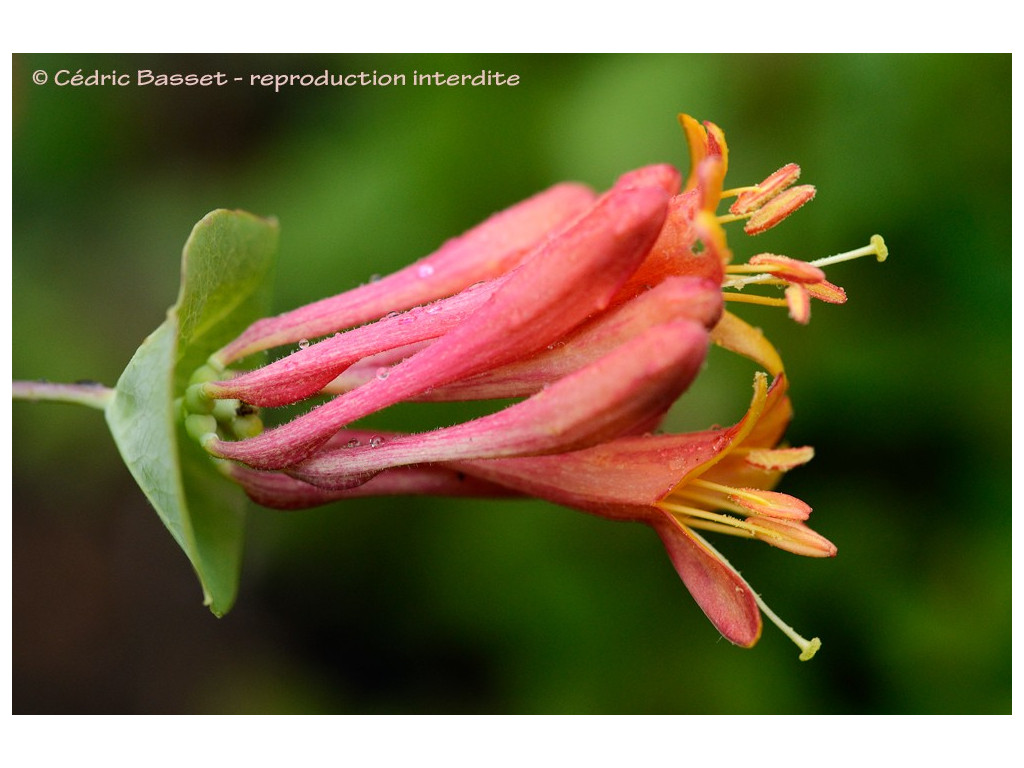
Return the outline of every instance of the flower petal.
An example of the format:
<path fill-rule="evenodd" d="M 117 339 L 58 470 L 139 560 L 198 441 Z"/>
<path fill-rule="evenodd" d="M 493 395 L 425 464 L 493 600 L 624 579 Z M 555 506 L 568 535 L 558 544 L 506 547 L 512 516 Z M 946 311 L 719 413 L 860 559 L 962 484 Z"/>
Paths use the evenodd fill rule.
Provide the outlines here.
<path fill-rule="evenodd" d="M 686 185 L 687 191 L 699 185 L 698 169 L 703 161 L 709 157 L 718 158 L 721 164 L 720 171 L 721 177 L 725 177 L 728 166 L 728 149 L 723 131 L 716 124 L 706 121 L 702 124 L 692 117 L 682 113 L 677 116 L 688 144 L 690 159 L 690 173 Z"/>
<path fill-rule="evenodd" d="M 777 351 L 760 330 L 753 327 L 730 312 L 723 312 L 722 317 L 711 333 L 712 341 L 726 349 L 754 360 L 774 377 L 783 372 L 783 363 Z"/>
<path fill-rule="evenodd" d="M 668 164 L 653 164 L 630 171 L 620 176 L 616 181 L 612 188 L 621 189 L 644 187 L 660 187 L 670 196 L 675 195 L 679 192 L 681 184 L 681 176 L 675 167 Z"/>
<path fill-rule="evenodd" d="M 296 343 L 301 339 L 321 336 L 381 317 L 390 311 L 401 310 L 452 294 L 478 281 L 493 278 L 515 266 L 539 241 L 583 212 L 594 203 L 595 194 L 581 184 L 562 183 L 494 215 L 462 235 L 448 241 L 436 252 L 385 278 L 275 317 L 258 321 L 215 356 L 224 366 L 249 354 L 284 344 Z"/>
<path fill-rule="evenodd" d="M 454 462 L 453 466 L 474 475 L 552 502 L 607 517 L 621 519 L 643 519 L 651 507 L 671 492 L 681 478 L 704 465 L 729 447 L 736 433 L 734 428 L 684 434 L 622 437 L 578 451 L 541 456 Z"/>
<path fill-rule="evenodd" d="M 650 523 L 661 539 L 678 574 L 695 600 L 719 632 L 730 642 L 743 647 L 751 647 L 759 640 L 762 627 L 761 616 L 752 590 L 733 568 L 699 536 L 666 513 L 652 518 Z"/>
<path fill-rule="evenodd" d="M 386 381 L 375 379 L 282 426 L 250 439 L 233 442 L 211 440 L 203 445 L 214 455 L 239 460 L 261 469 L 279 469 L 307 458 L 334 433 L 350 422 L 431 389 L 516 360 L 554 343 L 591 314 L 606 309 L 613 296 L 646 255 L 664 221 L 668 197 L 661 188 L 646 187 L 610 191 L 585 215 L 555 237 L 545 242 L 533 256 L 513 272 L 485 305 L 424 350 L 392 368 Z"/>
<path fill-rule="evenodd" d="M 697 169 L 697 188 L 700 192 L 702 210 L 713 213 L 717 208 L 721 198 L 725 175 L 725 165 L 720 156 L 709 156 L 700 163 Z"/>

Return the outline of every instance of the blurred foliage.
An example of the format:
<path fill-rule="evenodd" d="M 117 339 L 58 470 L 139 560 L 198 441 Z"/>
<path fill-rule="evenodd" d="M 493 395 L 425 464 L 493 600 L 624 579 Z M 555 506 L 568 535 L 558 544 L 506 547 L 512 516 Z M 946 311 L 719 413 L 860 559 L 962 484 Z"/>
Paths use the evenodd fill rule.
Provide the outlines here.
<path fill-rule="evenodd" d="M 838 265 L 829 274 L 851 297 L 844 307 L 816 305 L 810 326 L 796 327 L 778 310 L 751 308 L 741 314 L 767 331 L 787 361 L 796 411 L 790 439 L 817 447 L 815 462 L 787 477 L 784 488 L 813 504 L 817 528 L 840 546 L 835 561 L 805 560 L 749 542 L 715 540 L 779 614 L 825 644 L 815 661 L 801 665 L 795 648 L 770 626 L 757 648 L 746 652 L 721 641 L 682 587 L 656 537 L 644 527 L 615 524 L 540 503 L 378 498 L 287 515 L 258 510 L 253 519 L 239 603 L 225 620 L 208 615 L 188 564 L 133 484 L 96 414 L 58 405 L 13 407 L 13 706 L 15 712 L 994 713 L 1011 710 L 1010 527 L 1010 59 L 1009 55 L 659 56 L 162 56 L 16 55 L 14 59 L 13 188 L 13 367 L 15 377 L 112 382 L 176 296 L 180 249 L 193 224 L 211 209 L 226 206 L 279 217 L 283 234 L 275 300 L 279 311 L 353 286 L 419 257 L 498 209 L 564 178 L 606 187 L 624 170 L 649 162 L 687 163 L 677 111 L 718 122 L 730 139 L 730 185 L 756 182 L 787 161 L 799 162 L 819 198 L 781 227 L 752 242 L 736 230 L 730 242 L 741 256 L 765 250 L 810 259 L 859 246 L 879 231 L 891 246 L 889 262 Z M 36 86 L 33 71 L 109 72 L 348 73 L 499 71 L 521 77 L 518 87 L 190 88 Z M 715 353 L 701 379 L 672 417 L 687 428 L 734 421 L 749 398 L 750 369 Z M 401 426 L 420 429 L 426 416 L 409 408 Z"/>

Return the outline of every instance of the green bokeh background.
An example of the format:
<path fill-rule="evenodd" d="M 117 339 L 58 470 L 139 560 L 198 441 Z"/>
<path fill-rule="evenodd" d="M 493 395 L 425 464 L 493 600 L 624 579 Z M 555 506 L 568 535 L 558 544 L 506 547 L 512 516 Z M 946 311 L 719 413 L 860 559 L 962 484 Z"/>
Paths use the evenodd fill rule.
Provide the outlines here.
<path fill-rule="evenodd" d="M 130 479 L 98 413 L 63 405 L 13 406 L 13 706 L 15 712 L 662 713 L 999 713 L 1011 710 L 1010 316 L 1011 62 L 1009 55 L 179 56 L 16 55 L 13 90 L 13 376 L 112 383 L 177 294 L 179 251 L 193 224 L 213 207 L 241 208 L 279 218 L 283 231 L 275 302 L 279 311 L 346 289 L 418 258 L 498 209 L 565 178 L 606 187 L 623 171 L 653 161 L 688 165 L 675 114 L 681 110 L 722 125 L 730 142 L 730 185 L 756 182 L 787 161 L 799 162 L 819 197 L 784 225 L 754 241 L 731 229 L 737 254 L 771 251 L 809 259 L 857 247 L 878 231 L 890 244 L 891 260 L 839 265 L 829 273 L 851 296 L 845 307 L 816 305 L 810 326 L 795 326 L 778 309 L 746 308 L 743 317 L 765 328 L 787 362 L 796 412 L 790 440 L 817 447 L 816 460 L 786 478 L 783 488 L 814 505 L 816 527 L 840 546 L 835 560 L 806 560 L 751 542 L 715 540 L 780 615 L 825 643 L 817 659 L 802 665 L 793 645 L 769 625 L 755 650 L 739 650 L 718 637 L 679 582 L 655 535 L 641 526 L 616 524 L 540 503 L 377 498 L 298 513 L 254 512 L 239 603 L 222 621 L 205 611 L 190 567 Z M 519 86 L 347 88 L 75 88 L 31 83 L 35 70 L 264 73 L 494 71 L 520 75 Z M 749 399 L 750 366 L 718 353 L 672 417 L 682 428 L 732 422 Z M 470 413 L 405 408 L 390 425 L 415 429 Z"/>

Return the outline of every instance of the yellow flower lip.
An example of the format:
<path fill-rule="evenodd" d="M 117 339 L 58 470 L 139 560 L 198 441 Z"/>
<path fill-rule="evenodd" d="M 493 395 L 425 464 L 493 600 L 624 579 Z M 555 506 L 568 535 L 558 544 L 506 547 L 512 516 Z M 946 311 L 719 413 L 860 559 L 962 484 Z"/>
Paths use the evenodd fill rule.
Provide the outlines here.
<path fill-rule="evenodd" d="M 678 119 L 687 141 L 690 157 L 690 174 L 685 189 L 690 190 L 698 184 L 697 172 L 705 159 L 709 157 L 717 158 L 721 162 L 720 174 L 723 179 L 728 169 L 728 148 L 723 131 L 716 125 L 710 121 L 699 122 L 690 115 L 679 113 Z"/>

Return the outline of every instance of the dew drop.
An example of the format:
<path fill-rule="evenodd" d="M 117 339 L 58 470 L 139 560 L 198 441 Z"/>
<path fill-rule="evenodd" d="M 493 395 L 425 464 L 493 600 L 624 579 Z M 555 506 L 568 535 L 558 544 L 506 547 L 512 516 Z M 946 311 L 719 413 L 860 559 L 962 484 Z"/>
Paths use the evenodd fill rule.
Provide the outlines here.
<path fill-rule="evenodd" d="M 384 443 L 384 439 L 379 436 L 373 436 L 369 441 L 369 448 L 376 448 L 380 446 Z"/>
<path fill-rule="evenodd" d="M 391 311 L 385 315 L 385 319 L 389 319 L 393 318 L 398 317 L 401 313 L 397 311 Z"/>
<path fill-rule="evenodd" d="M 417 273 L 420 278 L 426 278 L 432 276 L 434 273 L 434 267 L 428 264 L 425 264 L 418 267 Z"/>
<path fill-rule="evenodd" d="M 390 371 L 389 367 L 379 367 L 376 372 L 376 378 L 379 380 L 385 380 L 388 378 Z"/>
<path fill-rule="evenodd" d="M 359 438 L 351 438 L 345 445 L 346 448 L 353 448 L 357 447 L 361 444 Z"/>
<path fill-rule="evenodd" d="M 299 349 L 305 349 L 309 347 L 310 343 L 308 339 L 301 339 L 298 343 Z"/>

